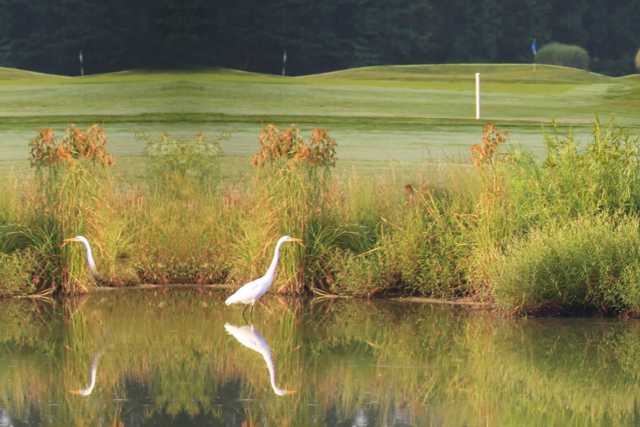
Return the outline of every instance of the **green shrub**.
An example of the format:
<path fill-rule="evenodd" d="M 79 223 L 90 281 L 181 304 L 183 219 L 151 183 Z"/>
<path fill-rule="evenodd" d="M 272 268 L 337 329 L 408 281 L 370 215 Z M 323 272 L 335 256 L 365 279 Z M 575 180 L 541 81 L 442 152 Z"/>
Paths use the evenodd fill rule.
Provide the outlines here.
<path fill-rule="evenodd" d="M 145 148 L 148 159 L 145 180 L 145 186 L 135 198 L 135 208 L 130 208 L 130 227 L 134 237 L 132 244 L 132 262 L 140 278 L 147 283 L 220 283 L 226 279 L 228 268 L 224 255 L 228 250 L 230 235 L 229 229 L 235 222 L 224 209 L 223 196 L 219 190 L 221 182 L 220 163 L 222 152 L 220 144 L 225 135 L 210 138 L 201 133 L 191 138 L 179 138 L 163 134 L 158 137 L 142 135 L 138 137 L 145 142 Z"/>
<path fill-rule="evenodd" d="M 29 209 L 29 200 L 33 195 L 33 189 L 26 180 L 22 179 L 19 180 L 17 176 L 12 176 L 5 179 L 0 180 L 0 252 L 8 253 L 26 246 L 26 242 L 20 232 L 21 227 L 21 223 L 25 218 L 25 211 Z"/>
<path fill-rule="evenodd" d="M 192 181 L 191 185 L 182 189 L 183 194 L 192 194 L 188 201 L 174 197 L 171 191 L 164 193 L 155 192 L 152 196 L 139 197 L 135 206 L 124 208 L 128 213 L 133 238 L 131 244 L 131 263 L 135 266 L 138 276 L 146 283 L 221 283 L 226 279 L 232 235 L 232 230 L 237 222 L 235 215 L 241 208 L 234 204 L 225 209 L 221 195 L 197 191 Z"/>
<path fill-rule="evenodd" d="M 510 244 L 505 251 L 489 267 L 490 277 L 496 302 L 502 307 L 510 310 L 532 312 L 548 309 L 593 309 L 609 312 L 640 312 L 640 225 L 637 218 L 602 215 L 595 217 L 581 217 L 566 223 L 548 224 L 531 232 L 525 237 Z"/>
<path fill-rule="evenodd" d="M 466 186 L 466 177 L 460 173 L 448 180 L 458 182 L 458 188 L 432 189 L 425 183 L 416 187 L 410 184 L 401 185 L 395 176 L 386 175 L 376 180 L 360 181 L 348 186 L 335 209 L 339 218 L 339 222 L 345 231 L 344 236 L 333 248 L 333 257 L 325 267 L 330 277 L 329 290 L 336 294 L 369 295 L 399 293 L 440 297 L 455 297 L 468 293 L 464 264 L 470 250 L 468 242 L 468 229 L 474 202 L 472 194 Z"/>
<path fill-rule="evenodd" d="M 514 153 L 501 164 L 505 197 L 508 201 L 508 210 L 504 214 L 517 218 L 518 226 L 514 231 L 558 218 L 572 218 L 582 215 L 605 213 L 640 213 L 640 145 L 637 138 L 630 136 L 627 131 L 610 123 L 603 127 L 597 120 L 593 126 L 591 142 L 581 148 L 576 142 L 572 134 L 562 135 L 556 130 L 545 136 L 546 157 L 541 164 L 525 153 Z"/>
<path fill-rule="evenodd" d="M 553 42 L 542 47 L 538 52 L 536 56 L 536 62 L 544 64 L 559 65 L 587 70 L 589 67 L 590 59 L 589 55 L 585 49 L 579 46 Z"/>
<path fill-rule="evenodd" d="M 357 254 L 350 250 L 335 248 L 330 259 L 331 271 L 328 275 L 327 282 L 327 291 L 339 295 L 372 296 L 387 291 L 400 281 L 398 277 L 393 277 L 385 264 L 384 259 L 380 251 L 376 249 L 363 253 Z"/>
<path fill-rule="evenodd" d="M 39 290 L 41 286 L 40 282 L 41 278 L 37 274 L 38 259 L 33 251 L 27 249 L 13 252 L 9 254 L 0 252 L 0 296 L 20 295 L 31 294 Z"/>
<path fill-rule="evenodd" d="M 385 257 L 380 246 L 381 238 L 389 228 L 387 218 L 394 218 L 398 213 L 397 206 L 405 206 L 400 189 L 400 181 L 392 174 L 366 178 L 352 173 L 340 180 L 341 184 L 335 183 L 332 189 L 330 207 L 335 214 L 335 222 L 341 234 L 327 250 L 330 254 L 324 268 L 325 272 L 324 283 L 328 292 L 341 295 L 371 296 L 376 294 L 388 292 L 397 288 L 399 277 L 387 268 Z"/>
<path fill-rule="evenodd" d="M 464 194 L 446 190 L 437 191 L 424 189 L 415 191 L 405 205 L 399 209 L 400 215 L 396 221 L 381 238 L 380 249 L 390 276 L 398 279 L 398 287 L 405 293 L 425 295 L 443 298 L 461 296 L 467 292 L 464 263 L 470 249 L 467 242 L 468 230 L 467 220 L 473 209 L 473 204 Z"/>
<path fill-rule="evenodd" d="M 531 229 L 538 229 L 558 221 L 568 222 L 579 217 L 606 214 L 614 215 L 623 214 L 636 215 L 640 213 L 640 146 L 637 138 L 630 137 L 627 132 L 611 123 L 606 127 L 597 122 L 593 126 L 592 142 L 580 148 L 571 134 L 561 136 L 557 131 L 545 137 L 547 152 L 546 158 L 540 163 L 530 154 L 515 151 L 503 157 L 493 170 L 480 170 L 484 186 L 477 209 L 478 221 L 475 236 L 474 250 L 471 257 L 469 275 L 479 293 L 483 287 L 492 287 L 486 276 L 487 269 L 499 253 L 514 240 L 522 239 Z"/>
<path fill-rule="evenodd" d="M 220 168 L 219 161 L 222 153 L 220 145 L 223 136 L 214 138 L 199 134 L 192 138 L 176 138 L 164 133 L 156 138 L 145 135 L 138 137 L 145 142 L 145 150 L 148 158 L 146 179 L 154 191 L 169 193 L 187 200 L 192 195 L 186 189 L 194 189 L 199 192 L 205 191 L 214 192 L 218 187 L 220 179 Z"/>

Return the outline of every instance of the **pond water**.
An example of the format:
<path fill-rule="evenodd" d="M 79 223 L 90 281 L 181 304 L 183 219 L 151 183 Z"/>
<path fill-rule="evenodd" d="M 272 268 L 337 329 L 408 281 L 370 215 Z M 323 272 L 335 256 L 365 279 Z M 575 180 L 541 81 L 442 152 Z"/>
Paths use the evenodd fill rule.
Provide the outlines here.
<path fill-rule="evenodd" d="M 157 291 L 109 291 L 48 306 L 28 301 L 0 301 L 0 426 L 44 425 L 49 426 L 317 426 L 351 426 L 640 425 L 640 322 L 602 319 L 508 319 L 486 312 L 410 303 L 354 300 L 316 300 L 304 302 L 271 296 L 255 309 L 250 324 L 243 320 L 241 306 L 224 307 L 225 292 Z"/>

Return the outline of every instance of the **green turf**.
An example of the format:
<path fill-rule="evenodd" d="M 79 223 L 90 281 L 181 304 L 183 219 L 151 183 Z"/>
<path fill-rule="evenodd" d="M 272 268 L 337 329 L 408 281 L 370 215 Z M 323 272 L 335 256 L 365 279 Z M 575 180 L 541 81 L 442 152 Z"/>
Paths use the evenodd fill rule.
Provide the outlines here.
<path fill-rule="evenodd" d="M 140 166 L 135 160 L 143 151 L 143 143 L 135 137 L 139 133 L 189 135 L 202 131 L 210 134 L 229 133 L 223 144 L 224 152 L 234 159 L 245 157 L 256 150 L 258 129 L 265 123 L 298 124 L 304 129 L 320 126 L 328 129 L 338 142 L 340 161 L 344 164 L 374 165 L 391 160 L 410 163 L 438 160 L 466 161 L 470 145 L 479 141 L 482 122 L 493 121 L 510 133 L 510 142 L 537 152 L 542 149 L 542 129 L 555 120 L 565 127 L 571 127 L 579 138 L 586 137 L 597 114 L 603 121 L 613 116 L 618 124 L 632 128 L 634 134 L 640 126 L 640 77 L 614 78 L 565 67 L 518 65 L 465 64 L 368 67 L 301 77 L 284 77 L 221 69 L 184 72 L 130 71 L 83 77 L 54 76 L 0 67 L 0 169 L 23 164 L 28 154 L 27 144 L 38 128 L 46 126 L 62 129 L 69 123 L 84 125 L 97 122 L 104 125 L 110 138 L 111 150 L 130 167 Z M 482 121 L 474 120 L 474 72 L 482 73 Z"/>

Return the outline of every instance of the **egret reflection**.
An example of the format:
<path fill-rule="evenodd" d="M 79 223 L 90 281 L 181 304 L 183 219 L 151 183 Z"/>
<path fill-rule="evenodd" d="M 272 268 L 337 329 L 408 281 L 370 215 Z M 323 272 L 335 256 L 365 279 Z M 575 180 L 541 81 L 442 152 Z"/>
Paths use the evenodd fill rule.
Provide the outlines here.
<path fill-rule="evenodd" d="M 282 396 L 294 393 L 293 391 L 282 389 L 277 386 L 275 378 L 275 368 L 273 362 L 270 348 L 265 339 L 253 325 L 237 326 L 227 323 L 224 326 L 225 330 L 244 346 L 261 354 L 266 363 L 269 374 L 271 387 L 276 395 Z"/>
<path fill-rule="evenodd" d="M 0 427 L 12 427 L 15 425 L 14 424 L 10 416 L 9 416 L 8 412 L 1 408 L 0 409 Z"/>
<path fill-rule="evenodd" d="M 76 394 L 82 396 L 89 396 L 92 392 L 96 384 L 97 370 L 100 359 L 104 351 L 98 351 L 95 355 L 92 361 L 90 372 L 90 380 L 89 384 L 85 387 L 81 389 L 69 391 L 73 394 Z"/>

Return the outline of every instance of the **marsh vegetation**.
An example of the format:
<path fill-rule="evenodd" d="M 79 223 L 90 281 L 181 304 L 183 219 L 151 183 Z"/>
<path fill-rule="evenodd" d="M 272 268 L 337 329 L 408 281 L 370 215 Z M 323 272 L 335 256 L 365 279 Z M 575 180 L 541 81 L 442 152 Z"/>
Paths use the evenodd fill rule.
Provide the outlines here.
<path fill-rule="evenodd" d="M 137 283 L 242 283 L 263 273 L 276 238 L 285 233 L 305 239 L 305 246 L 285 252 L 274 291 L 282 293 L 372 296 L 415 295 L 489 302 L 514 312 L 585 310 L 621 314 L 637 314 L 638 145 L 637 140 L 638 81 L 635 77 L 613 78 L 563 67 L 508 65 L 424 65 L 362 68 L 299 78 L 285 78 L 224 70 L 184 72 L 125 72 L 74 79 L 0 69 L 0 95 L 6 106 L 0 132 L 2 161 L 0 188 L 0 294 L 5 295 L 75 294 L 100 286 L 124 286 Z M 98 267 L 97 282 L 88 274 L 80 246 L 61 246 L 63 239 L 79 234 L 90 237 Z M 471 71 L 483 73 L 483 114 L 492 121 L 471 121 Z M 594 122 L 595 111 L 616 114 L 615 121 Z"/>
<path fill-rule="evenodd" d="M 2 293 L 6 295 L 30 293 L 78 293 L 96 285 L 121 286 L 137 283 L 241 283 L 261 275 L 269 263 L 273 242 L 286 233 L 303 239 L 305 244 L 284 253 L 275 287 L 277 292 L 291 294 L 309 293 L 360 296 L 416 295 L 450 299 L 466 298 L 495 303 L 506 311 L 523 312 L 584 310 L 634 315 L 640 310 L 640 238 L 638 218 L 640 206 L 640 154 L 638 140 L 616 125 L 595 122 L 590 143 L 579 148 L 572 136 L 553 129 L 545 136 L 546 156 L 540 160 L 525 151 L 503 148 L 509 136 L 494 125 L 486 124 L 480 142 L 471 148 L 471 166 L 438 170 L 438 182 L 427 172 L 391 173 L 374 176 L 334 171 L 339 147 L 328 131 L 316 128 L 307 136 L 296 127 L 265 126 L 258 137 L 257 149 L 244 182 L 225 182 L 220 173 L 220 137 L 173 138 L 169 135 L 145 138 L 148 158 L 146 172 L 136 181 L 114 179 L 104 131 L 96 125 L 84 130 L 71 126 L 60 139 L 49 129 L 42 130 L 31 142 L 33 179 L 13 180 L 2 190 L 0 245 L 3 255 Z M 65 237 L 84 234 L 93 242 L 101 278 L 95 282 L 86 271 L 82 250 L 60 245 Z"/>

